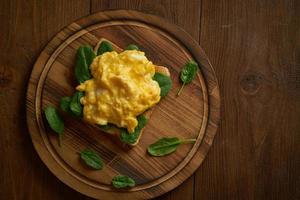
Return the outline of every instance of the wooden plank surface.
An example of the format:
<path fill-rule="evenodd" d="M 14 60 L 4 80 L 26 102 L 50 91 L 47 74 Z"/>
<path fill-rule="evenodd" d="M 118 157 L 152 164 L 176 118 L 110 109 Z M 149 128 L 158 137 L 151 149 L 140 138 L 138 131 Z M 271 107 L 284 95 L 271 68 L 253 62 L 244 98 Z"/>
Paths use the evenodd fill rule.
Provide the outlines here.
<path fill-rule="evenodd" d="M 0 2 L 1 27 L 0 38 L 0 112 L 0 152 L 2 156 L 0 167 L 0 197 L 7 199 L 89 199 L 67 187 L 55 178 L 39 159 L 32 146 L 26 126 L 25 113 L 25 95 L 27 82 L 33 63 L 44 46 L 60 29 L 77 19 L 100 10 L 122 8 L 135 9 L 161 16 L 180 26 L 199 41 L 211 60 L 218 76 L 222 98 L 222 122 L 212 147 L 206 159 L 195 175 L 175 190 L 157 199 L 300 199 L 300 193 L 300 159 L 300 131 L 300 59 L 299 44 L 300 26 L 299 17 L 300 2 L 296 0 L 257 0 L 241 1 L 235 0 L 225 1 L 155 0 L 118 1 L 114 0 L 96 1 L 92 0 L 36 1 L 5 0 Z"/>
<path fill-rule="evenodd" d="M 205 50 L 215 67 L 220 86 L 223 103 L 220 130 L 215 139 L 213 147 L 206 160 L 196 174 L 195 183 L 195 199 L 299 199 L 299 175 L 300 164 L 299 159 L 300 125 L 299 121 L 300 113 L 300 52 L 299 1 L 240 1 L 236 0 L 226 1 L 218 1 L 202 0 L 202 14 L 200 36 L 200 44 Z"/>
<path fill-rule="evenodd" d="M 82 199 L 82 196 L 63 184 L 53 175 L 49 171 L 40 159 L 34 149 L 27 130 L 25 112 L 25 97 L 28 79 L 35 60 L 42 49 L 53 36 L 65 26 L 78 18 L 89 14 L 90 6 L 89 1 L 76 0 L 52 1 L 35 1 L 31 0 L 27 1 L 9 1 L 0 1 L 0 14 L 2 19 L 0 21 L 0 48 L 6 51 L 0 50 L 0 101 L 1 105 L 0 110 L 0 131 L 1 135 L 0 144 L 0 151 L 2 160 L 0 166 L 0 199 L 13 199 L 17 200 L 26 199 L 42 199 L 46 200 L 67 199 L 71 198 L 76 199 Z"/>

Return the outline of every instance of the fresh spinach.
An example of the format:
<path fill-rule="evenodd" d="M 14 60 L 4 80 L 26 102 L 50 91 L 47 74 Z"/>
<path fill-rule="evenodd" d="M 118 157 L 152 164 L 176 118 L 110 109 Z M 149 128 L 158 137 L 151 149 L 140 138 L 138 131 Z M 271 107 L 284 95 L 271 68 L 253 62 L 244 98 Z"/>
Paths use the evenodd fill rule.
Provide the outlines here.
<path fill-rule="evenodd" d="M 80 152 L 80 157 L 84 162 L 86 165 L 94 169 L 99 170 L 103 168 L 103 162 L 100 156 L 94 151 L 89 149 L 86 149 Z"/>
<path fill-rule="evenodd" d="M 157 141 L 149 146 L 147 150 L 150 155 L 155 156 L 164 156 L 172 153 L 176 151 L 177 147 L 181 144 L 186 143 L 193 143 L 197 140 L 195 139 L 186 139 L 182 140 L 176 137 L 173 137 L 169 138 L 165 137 L 163 138 L 162 138 Z"/>
<path fill-rule="evenodd" d="M 93 61 L 93 60 L 95 57 L 96 56 L 93 50 L 90 46 L 81 46 L 77 51 L 77 55 L 75 67 L 75 76 L 78 82 L 81 83 L 82 83 L 87 80 L 91 79 L 90 68 L 90 66 Z"/>
<path fill-rule="evenodd" d="M 70 113 L 70 103 L 72 99 L 71 97 L 65 96 L 66 97 L 62 97 L 60 101 L 60 106 L 61 110 L 63 110 L 65 112 Z"/>
<path fill-rule="evenodd" d="M 112 180 L 112 183 L 113 187 L 118 189 L 123 188 L 134 187 L 135 185 L 135 181 L 131 178 L 127 176 L 123 175 L 119 175 L 115 176 Z"/>
<path fill-rule="evenodd" d="M 155 73 L 154 77 L 153 75 L 153 80 L 157 81 L 159 85 L 161 90 L 160 95 L 161 97 L 165 97 L 168 93 L 170 90 L 172 86 L 172 81 L 170 77 L 166 75 L 159 73 Z"/>
<path fill-rule="evenodd" d="M 138 52 L 139 48 L 138 46 L 134 44 L 131 44 L 127 46 L 125 50 L 137 50 Z"/>
<path fill-rule="evenodd" d="M 77 117 L 82 117 L 82 113 L 83 107 L 81 104 L 80 99 L 84 96 L 83 92 L 76 92 L 72 97 L 71 101 L 69 105 L 70 110 L 73 115 Z"/>
<path fill-rule="evenodd" d="M 198 65 L 195 61 L 191 60 L 190 61 L 186 63 L 181 71 L 180 78 L 182 85 L 177 94 L 177 96 L 179 96 L 184 86 L 192 81 L 195 77 L 197 73 Z"/>
<path fill-rule="evenodd" d="M 121 131 L 120 138 L 123 143 L 130 144 L 134 144 L 137 140 L 138 139 L 142 129 L 144 128 L 147 123 L 148 119 L 145 116 L 141 115 L 137 117 L 138 123 L 138 124 L 133 133 L 128 133 L 128 131 L 126 129 L 122 128 Z"/>
<path fill-rule="evenodd" d="M 101 55 L 106 52 L 110 52 L 115 50 L 113 48 L 111 44 L 112 43 L 110 43 L 107 41 L 102 41 L 100 44 L 99 48 L 97 50 L 97 55 Z"/>
<path fill-rule="evenodd" d="M 64 122 L 63 120 L 56 109 L 57 108 L 51 107 L 53 106 L 49 106 L 44 109 L 45 116 L 50 127 L 53 130 L 58 134 L 58 138 L 59 146 L 61 146 L 61 139 L 63 134 L 64 128 Z"/>

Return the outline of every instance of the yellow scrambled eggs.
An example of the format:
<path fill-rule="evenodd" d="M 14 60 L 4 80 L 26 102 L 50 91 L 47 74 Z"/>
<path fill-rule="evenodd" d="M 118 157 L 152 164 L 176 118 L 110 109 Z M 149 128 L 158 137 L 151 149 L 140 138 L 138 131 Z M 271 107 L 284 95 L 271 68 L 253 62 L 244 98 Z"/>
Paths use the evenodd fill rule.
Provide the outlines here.
<path fill-rule="evenodd" d="M 138 123 L 136 117 L 160 101 L 160 88 L 157 82 L 152 79 L 155 73 L 155 66 L 152 62 L 148 60 L 143 52 L 135 50 L 127 50 L 119 54 L 115 51 L 111 52 L 107 52 L 95 58 L 91 65 L 91 73 L 93 78 L 79 85 L 76 89 L 80 91 L 85 92 L 85 96 L 80 100 L 83 105 L 83 115 L 85 120 L 93 124 L 105 125 L 109 123 L 115 124 L 119 127 L 127 128 L 129 133 L 133 132 Z"/>

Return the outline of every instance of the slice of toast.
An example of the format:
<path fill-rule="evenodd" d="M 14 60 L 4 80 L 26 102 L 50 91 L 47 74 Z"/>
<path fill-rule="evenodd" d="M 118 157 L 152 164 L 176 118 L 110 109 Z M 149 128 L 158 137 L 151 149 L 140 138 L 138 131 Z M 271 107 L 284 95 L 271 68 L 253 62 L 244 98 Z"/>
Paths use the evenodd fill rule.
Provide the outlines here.
<path fill-rule="evenodd" d="M 110 135 L 112 139 L 118 143 L 124 144 L 126 144 L 122 142 L 120 137 L 122 132 L 122 129 L 112 125 L 108 126 L 96 126 L 104 132 L 109 134 L 109 137 Z M 170 76 L 170 72 L 169 72 L 168 68 L 161 66 L 155 66 L 155 69 L 156 73 L 160 73 L 166 75 L 166 76 Z M 101 39 L 95 47 L 94 51 L 97 52 L 97 50 L 99 46 L 102 41 L 107 41 L 111 43 L 115 50 L 116 51 L 119 53 L 120 52 L 124 50 L 122 49 L 110 41 L 105 39 Z M 139 135 L 138 136 L 138 137 L 134 143 L 126 143 L 127 146 L 131 147 L 137 145 L 143 133 L 145 127 L 144 126 L 141 130 Z M 149 120 L 155 106 L 153 106 L 153 107 L 144 112 L 142 115 L 148 119 L 146 120 Z"/>

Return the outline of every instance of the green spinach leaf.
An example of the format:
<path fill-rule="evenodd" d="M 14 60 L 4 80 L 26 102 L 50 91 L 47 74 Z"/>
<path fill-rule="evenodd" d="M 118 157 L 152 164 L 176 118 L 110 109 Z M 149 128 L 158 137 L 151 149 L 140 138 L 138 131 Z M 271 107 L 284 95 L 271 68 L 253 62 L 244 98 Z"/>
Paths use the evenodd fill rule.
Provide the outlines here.
<path fill-rule="evenodd" d="M 65 112 L 69 113 L 70 111 L 70 103 L 72 99 L 71 97 L 65 96 L 66 97 L 62 97 L 60 101 L 60 108 Z"/>
<path fill-rule="evenodd" d="M 123 143 L 130 144 L 134 144 L 137 140 L 138 139 L 142 129 L 144 128 L 148 121 L 146 117 L 142 115 L 141 115 L 137 117 L 138 123 L 138 124 L 133 133 L 128 133 L 128 131 L 126 129 L 122 128 L 121 131 L 120 138 Z"/>
<path fill-rule="evenodd" d="M 154 77 L 153 75 L 153 80 L 157 81 L 159 85 L 161 90 L 160 95 L 161 97 L 165 97 L 168 93 L 170 90 L 172 86 L 172 81 L 170 77 L 160 73 L 155 73 Z"/>
<path fill-rule="evenodd" d="M 90 66 L 93 61 L 93 60 L 95 57 L 96 56 L 93 50 L 90 46 L 81 46 L 77 51 L 77 55 L 75 67 L 75 76 L 78 82 L 81 83 L 82 83 L 87 80 L 91 79 L 90 68 Z"/>
<path fill-rule="evenodd" d="M 72 97 L 69 107 L 72 114 L 73 113 L 74 116 L 78 117 L 82 117 L 82 113 L 83 107 L 81 104 L 80 99 L 84 96 L 83 92 L 76 92 Z"/>
<path fill-rule="evenodd" d="M 103 168 L 103 162 L 101 158 L 95 151 L 87 149 L 86 149 L 80 152 L 80 158 L 84 161 L 86 165 L 94 169 L 99 170 Z"/>
<path fill-rule="evenodd" d="M 180 78 L 182 83 L 182 87 L 179 90 L 177 94 L 177 96 L 179 96 L 182 90 L 185 85 L 190 83 L 195 77 L 197 73 L 198 65 L 195 61 L 192 60 L 187 63 L 186 63 L 181 71 Z"/>
<path fill-rule="evenodd" d="M 180 140 L 179 138 L 175 137 L 167 138 L 169 137 L 165 137 L 158 140 L 158 141 L 150 145 L 147 149 L 148 153 L 153 156 L 163 156 L 168 155 L 176 151 L 177 147 L 181 144 L 186 143 L 193 143 L 197 140 L 195 139 L 190 139 Z"/>
<path fill-rule="evenodd" d="M 110 43 L 107 41 L 102 41 L 100 44 L 99 48 L 97 50 L 97 55 L 101 55 L 106 52 L 110 52 L 115 50 L 113 48 L 111 44 L 112 43 Z"/>
<path fill-rule="evenodd" d="M 64 128 L 64 122 L 63 120 L 56 109 L 57 108 L 51 107 L 53 106 L 49 106 L 44 109 L 45 116 L 50 127 L 53 130 L 58 134 L 59 142 L 59 146 L 61 146 L 61 138 L 63 134 Z"/>
<path fill-rule="evenodd" d="M 138 46 L 134 44 L 131 44 L 127 46 L 125 50 L 137 50 L 138 52 L 139 48 Z"/>
<path fill-rule="evenodd" d="M 122 188 L 133 187 L 135 186 L 135 181 L 131 178 L 127 176 L 123 175 L 119 175 L 115 176 L 112 180 L 112 183 L 113 187 L 114 187 L 118 189 Z"/>

